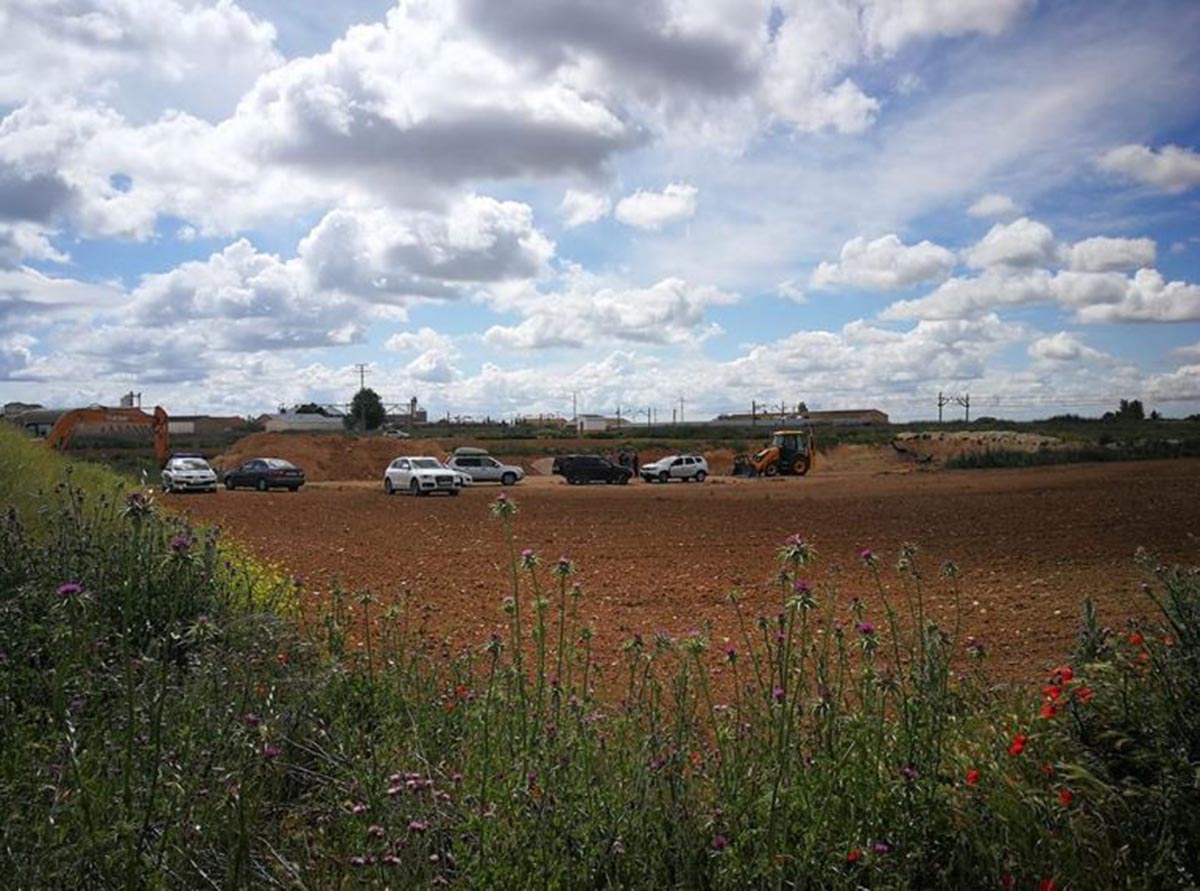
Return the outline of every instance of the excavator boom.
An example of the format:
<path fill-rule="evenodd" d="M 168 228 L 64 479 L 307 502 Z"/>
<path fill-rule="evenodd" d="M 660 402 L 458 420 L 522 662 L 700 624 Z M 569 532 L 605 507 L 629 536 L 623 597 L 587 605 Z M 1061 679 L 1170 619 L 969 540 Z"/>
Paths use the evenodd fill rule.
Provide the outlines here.
<path fill-rule="evenodd" d="M 156 458 L 160 466 L 166 463 L 169 456 L 169 439 L 168 416 L 162 407 L 156 406 L 152 416 L 137 408 L 122 407 L 118 408 L 95 406 L 69 411 L 61 416 L 47 435 L 45 442 L 48 447 L 60 449 L 68 448 L 73 437 L 81 425 L 106 426 L 112 428 L 149 427 L 153 435 Z"/>

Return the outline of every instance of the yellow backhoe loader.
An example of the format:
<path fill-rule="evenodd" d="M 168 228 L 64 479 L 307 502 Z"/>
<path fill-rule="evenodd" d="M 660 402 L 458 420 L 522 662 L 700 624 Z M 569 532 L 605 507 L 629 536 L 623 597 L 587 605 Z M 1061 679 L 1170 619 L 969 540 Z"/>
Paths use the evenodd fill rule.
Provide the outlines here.
<path fill-rule="evenodd" d="M 736 455 L 734 461 L 733 476 L 746 477 L 773 477 L 779 475 L 805 475 L 812 469 L 816 452 L 812 431 L 810 427 L 802 429 L 783 430 L 775 431 L 769 445 L 752 455 L 744 454 Z"/>

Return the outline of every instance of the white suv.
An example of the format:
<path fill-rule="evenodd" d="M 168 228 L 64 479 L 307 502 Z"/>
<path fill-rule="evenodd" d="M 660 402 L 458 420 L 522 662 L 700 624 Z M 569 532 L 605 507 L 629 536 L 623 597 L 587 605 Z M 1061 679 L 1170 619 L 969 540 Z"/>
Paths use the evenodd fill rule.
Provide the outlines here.
<path fill-rule="evenodd" d="M 178 455 L 170 458 L 162 470 L 161 483 L 163 492 L 192 491 L 216 492 L 218 482 L 216 473 L 201 455 Z"/>
<path fill-rule="evenodd" d="M 525 470 L 519 466 L 502 464 L 482 450 L 462 448 L 457 450 L 448 463 L 449 467 L 467 474 L 476 482 L 498 482 L 504 486 L 511 486 L 525 478 Z"/>
<path fill-rule="evenodd" d="M 639 471 L 640 476 L 647 482 L 665 482 L 676 479 L 686 482 L 692 480 L 703 482 L 708 474 L 708 467 L 705 457 L 691 455 L 670 455 L 651 463 L 642 465 Z"/>
<path fill-rule="evenodd" d="M 457 496 L 463 487 L 471 484 L 471 477 L 463 473 L 444 466 L 437 458 L 426 456 L 400 457 L 393 460 L 385 471 L 384 478 L 384 490 L 389 496 L 399 492 L 407 492 L 413 495 L 424 495 L 433 492 L 442 492 L 451 496 Z"/>

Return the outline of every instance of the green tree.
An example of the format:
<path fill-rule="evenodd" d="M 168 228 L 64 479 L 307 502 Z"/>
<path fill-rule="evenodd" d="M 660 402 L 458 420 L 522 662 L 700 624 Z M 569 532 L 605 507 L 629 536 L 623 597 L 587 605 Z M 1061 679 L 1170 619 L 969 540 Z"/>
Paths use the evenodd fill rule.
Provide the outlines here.
<path fill-rule="evenodd" d="M 1132 421 L 1141 421 L 1145 419 L 1145 414 L 1143 405 L 1140 400 L 1127 400 L 1120 400 L 1119 408 L 1116 414 L 1117 420 Z"/>
<path fill-rule="evenodd" d="M 348 421 L 350 426 L 362 430 L 375 430 L 381 426 L 385 418 L 385 410 L 378 394 L 371 389 L 364 387 L 357 392 L 352 400 L 350 417 Z"/>

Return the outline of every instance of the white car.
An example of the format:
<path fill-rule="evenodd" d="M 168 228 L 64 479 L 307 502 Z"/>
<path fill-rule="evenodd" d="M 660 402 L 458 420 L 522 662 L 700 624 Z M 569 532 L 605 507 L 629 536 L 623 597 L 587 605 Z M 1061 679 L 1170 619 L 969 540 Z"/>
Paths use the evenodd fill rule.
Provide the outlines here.
<path fill-rule="evenodd" d="M 511 486 L 525 478 L 525 470 L 519 466 L 503 464 L 480 449 L 459 448 L 446 465 L 470 476 L 474 482 L 497 482 L 504 486 Z"/>
<path fill-rule="evenodd" d="M 161 483 L 163 492 L 196 491 L 216 492 L 218 481 L 216 473 L 201 455 L 178 455 L 170 458 L 162 471 Z"/>
<path fill-rule="evenodd" d="M 651 463 L 642 465 L 639 471 L 640 476 L 647 482 L 666 482 L 677 479 L 686 482 L 692 480 L 703 482 L 708 474 L 708 466 L 705 458 L 693 455 L 670 455 Z"/>
<path fill-rule="evenodd" d="M 451 496 L 457 496 L 464 487 L 471 484 L 471 476 L 444 466 L 437 458 L 426 456 L 405 457 L 395 458 L 384 472 L 384 490 L 389 496 L 403 491 L 413 495 L 424 495 L 434 492 L 442 492 Z"/>

